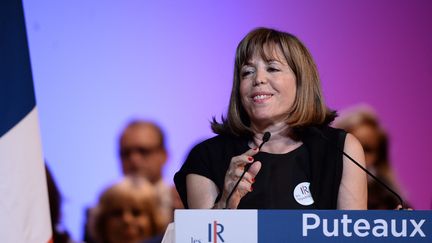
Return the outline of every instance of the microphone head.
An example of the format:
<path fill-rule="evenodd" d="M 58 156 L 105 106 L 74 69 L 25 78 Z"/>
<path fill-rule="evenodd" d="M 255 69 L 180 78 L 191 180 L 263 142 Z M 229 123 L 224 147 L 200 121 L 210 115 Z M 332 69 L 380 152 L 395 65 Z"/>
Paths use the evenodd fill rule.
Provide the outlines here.
<path fill-rule="evenodd" d="M 265 132 L 263 136 L 262 141 L 258 148 L 260 151 L 262 147 L 268 140 L 269 140 L 271 136 L 270 132 Z"/>
<path fill-rule="evenodd" d="M 263 142 L 265 142 L 269 141 L 270 137 L 271 137 L 271 133 L 269 132 L 265 132 L 263 136 L 263 140 L 262 138 Z"/>

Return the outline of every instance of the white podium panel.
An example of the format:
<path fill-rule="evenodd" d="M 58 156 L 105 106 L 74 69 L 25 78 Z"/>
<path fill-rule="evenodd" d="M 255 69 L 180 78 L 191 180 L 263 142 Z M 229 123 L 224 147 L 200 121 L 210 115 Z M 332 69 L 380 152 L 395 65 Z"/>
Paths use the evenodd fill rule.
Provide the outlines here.
<path fill-rule="evenodd" d="M 257 223 L 257 210 L 175 210 L 175 242 L 190 243 L 219 243 L 240 242 L 257 243 L 257 232 L 258 228 Z"/>

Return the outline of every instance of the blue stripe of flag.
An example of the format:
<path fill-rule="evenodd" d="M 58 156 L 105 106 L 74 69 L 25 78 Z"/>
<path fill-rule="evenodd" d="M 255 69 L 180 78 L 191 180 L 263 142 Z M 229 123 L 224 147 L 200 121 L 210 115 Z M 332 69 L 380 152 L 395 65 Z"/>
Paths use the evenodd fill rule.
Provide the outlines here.
<path fill-rule="evenodd" d="M 0 137 L 1 137 L 27 115 L 35 106 L 35 99 L 29 54 L 22 3 L 21 0 L 1 0 L 0 7 Z"/>

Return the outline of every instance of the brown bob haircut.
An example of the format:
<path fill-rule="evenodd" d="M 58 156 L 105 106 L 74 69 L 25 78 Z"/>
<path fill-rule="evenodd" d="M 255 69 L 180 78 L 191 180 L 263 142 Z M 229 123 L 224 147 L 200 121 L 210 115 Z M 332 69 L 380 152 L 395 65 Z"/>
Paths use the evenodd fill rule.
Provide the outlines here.
<path fill-rule="evenodd" d="M 292 34 L 267 28 L 257 28 L 248 33 L 241 41 L 238 46 L 236 51 L 233 83 L 228 110 L 226 119 L 222 115 L 222 123 L 217 122 L 214 116 L 210 126 L 214 132 L 218 134 L 229 134 L 237 136 L 252 136 L 253 132 L 250 127 L 250 120 L 242 104 L 240 94 L 241 68 L 258 52 L 264 60 L 268 60 L 272 58 L 270 52 L 271 48 L 280 48 L 286 60 L 296 77 L 296 96 L 292 107 L 286 116 L 286 123 L 295 130 L 309 126 L 328 124 L 335 118 L 337 113 L 327 108 L 324 102 L 318 71 L 311 55 L 302 42 Z"/>

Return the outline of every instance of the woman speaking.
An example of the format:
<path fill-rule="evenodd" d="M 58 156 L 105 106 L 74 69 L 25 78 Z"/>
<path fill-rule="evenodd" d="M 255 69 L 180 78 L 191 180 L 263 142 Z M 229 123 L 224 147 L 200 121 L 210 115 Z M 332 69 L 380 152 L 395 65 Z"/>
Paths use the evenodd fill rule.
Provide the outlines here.
<path fill-rule="evenodd" d="M 236 51 L 233 83 L 227 115 L 218 122 L 214 117 L 211 128 L 218 135 L 196 145 L 189 154 L 185 162 L 174 178 L 177 189 L 186 208 L 273 209 L 366 209 L 367 201 L 367 185 L 366 174 L 352 162 L 342 155 L 341 149 L 364 166 L 364 155 L 363 150 L 357 139 L 341 130 L 328 127 L 337 114 L 325 105 L 322 94 L 318 72 L 311 55 L 301 41 L 291 34 L 267 28 L 258 28 L 247 34 L 239 44 Z"/>

